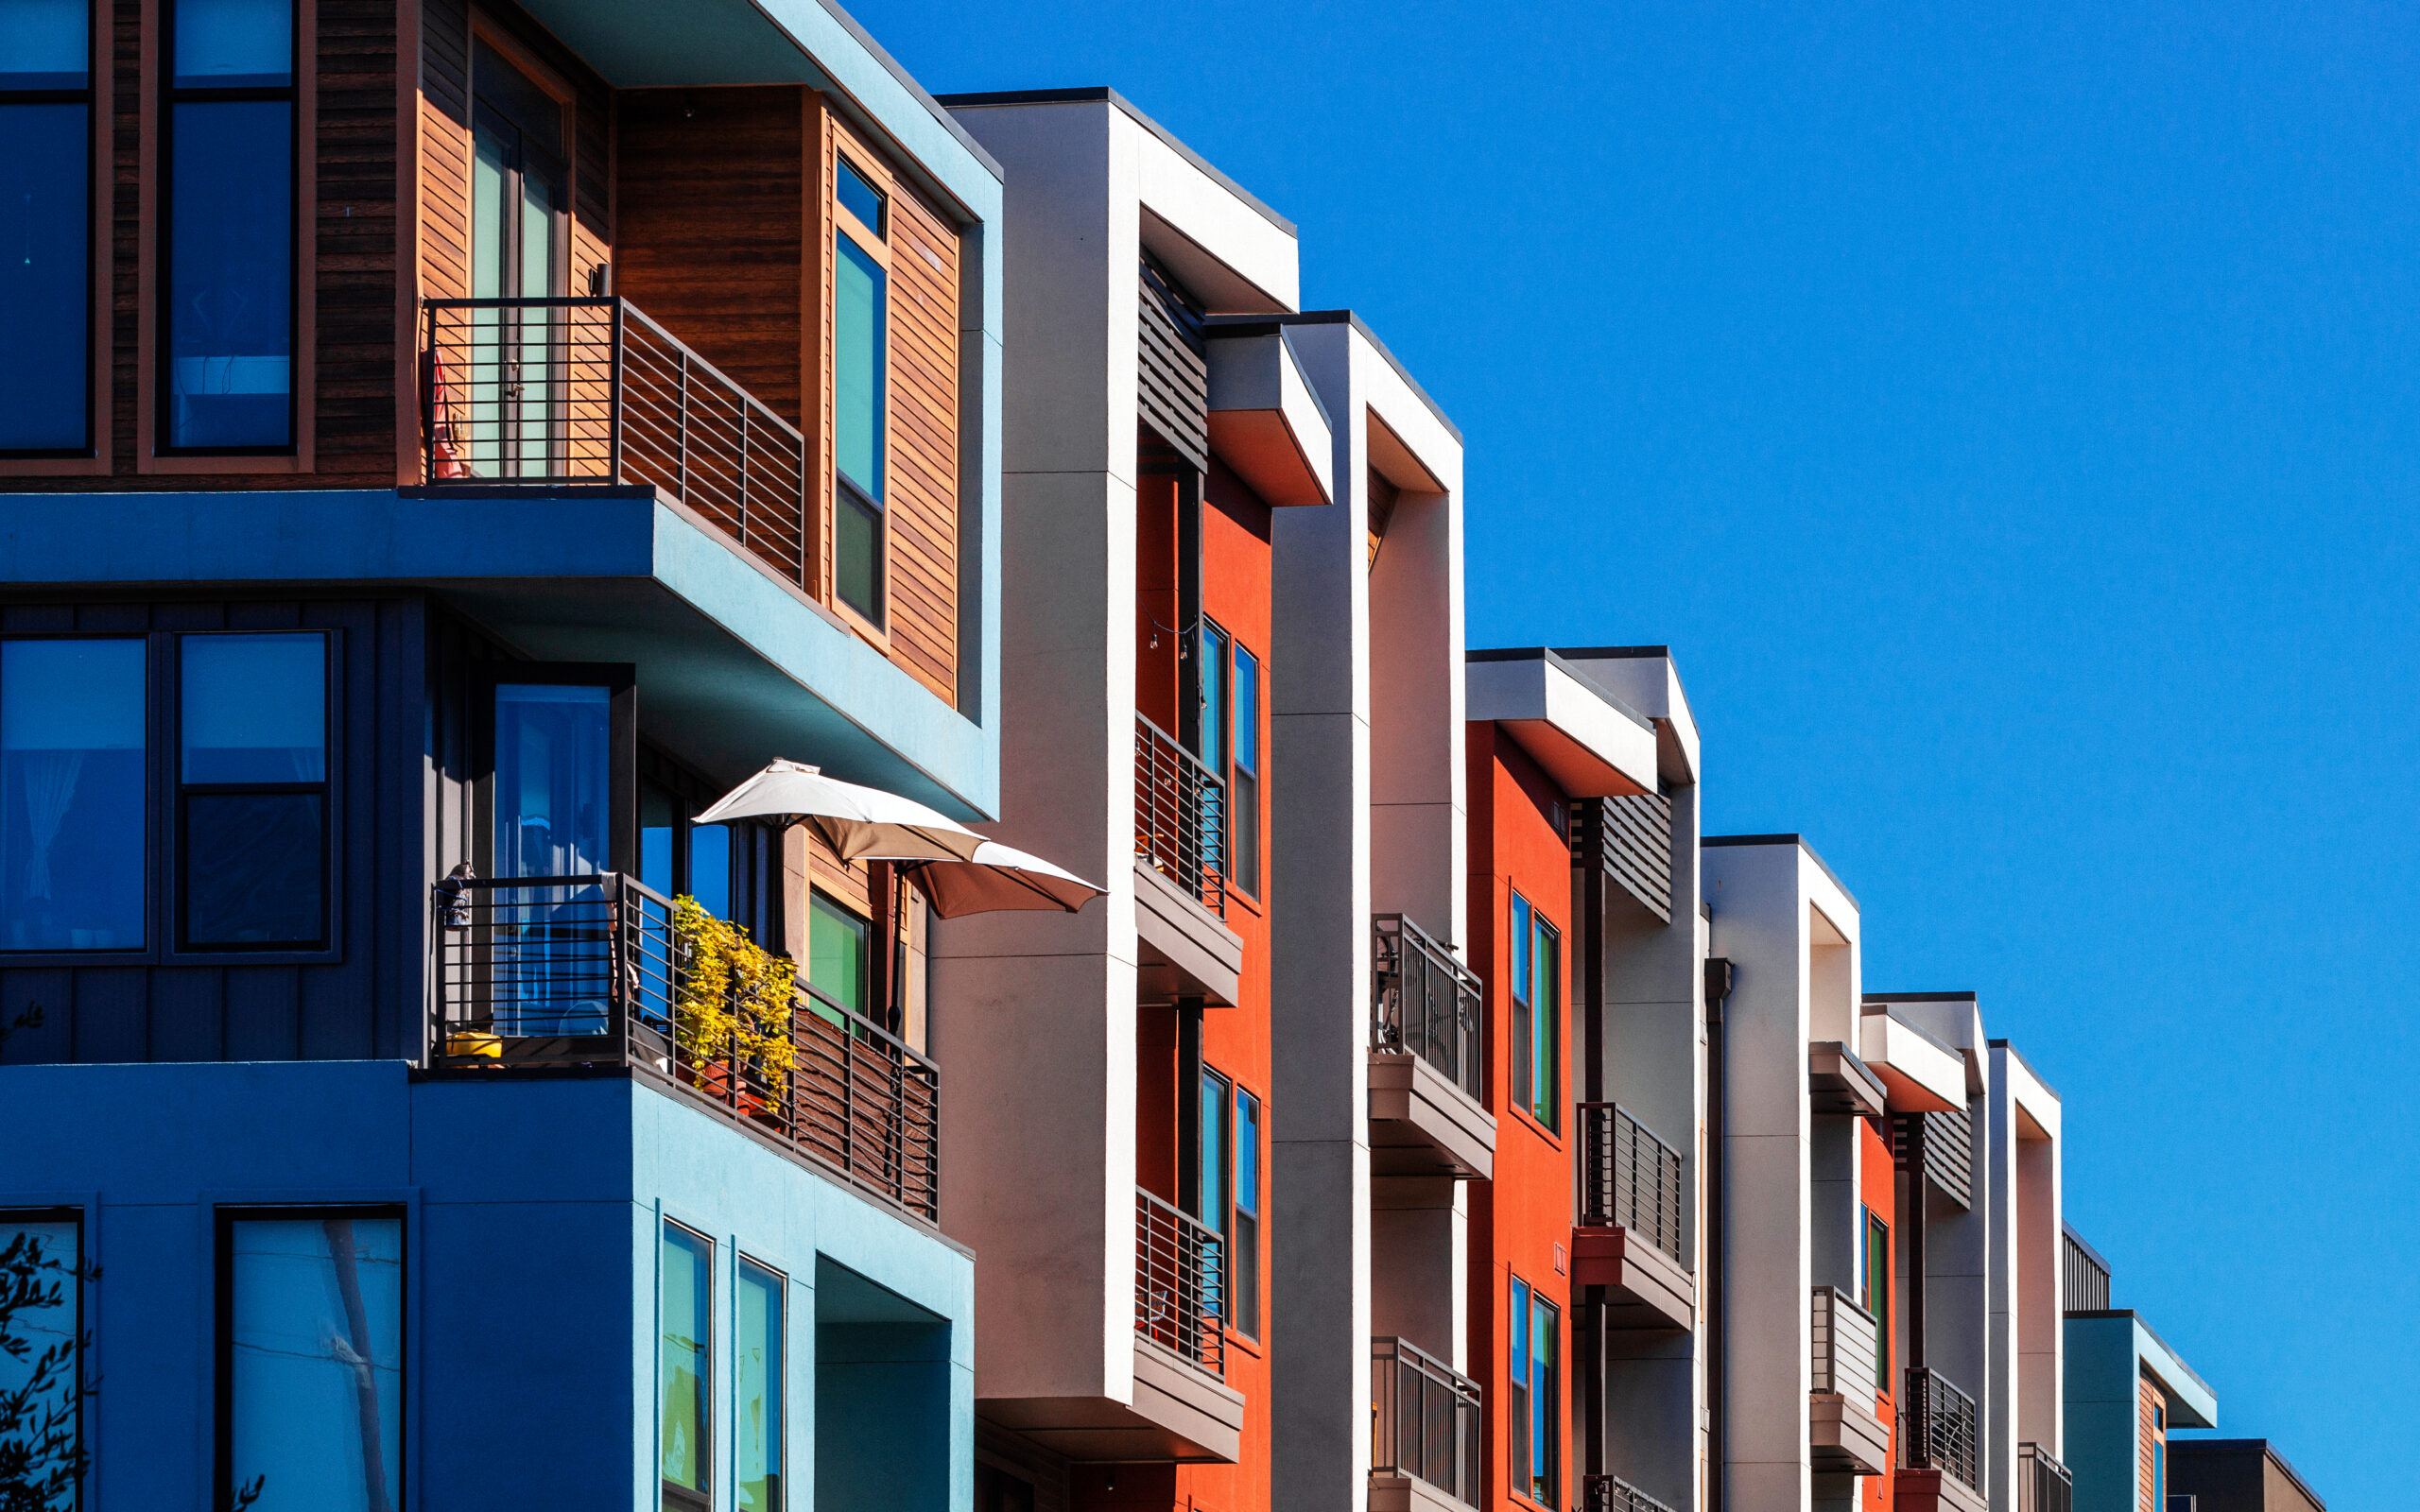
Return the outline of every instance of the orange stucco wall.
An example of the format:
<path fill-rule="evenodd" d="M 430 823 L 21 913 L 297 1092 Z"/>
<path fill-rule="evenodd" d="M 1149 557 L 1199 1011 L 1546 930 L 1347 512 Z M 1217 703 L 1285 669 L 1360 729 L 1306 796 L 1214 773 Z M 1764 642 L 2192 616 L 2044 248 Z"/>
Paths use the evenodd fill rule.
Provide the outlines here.
<path fill-rule="evenodd" d="M 1896 1208 L 1896 1182 L 1890 1143 L 1876 1121 L 1859 1119 L 1858 1136 L 1858 1186 L 1861 1204 L 1890 1226 L 1894 1247 L 1899 1230 Z M 1900 1355 L 1902 1336 L 1893 1320 L 1903 1309 L 1903 1299 L 1895 1294 L 1888 1299 L 1892 1316 L 1876 1319 L 1892 1341 L 1890 1379 L 1885 1380 L 1876 1404 L 1876 1416 L 1889 1426 L 1892 1445 L 1891 1464 L 1897 1464 L 1895 1392 L 1893 1383 L 1903 1365 Z M 1891 1473 L 1861 1478 L 1859 1491 L 1865 1512 L 1892 1512 L 1894 1490 Z M 1898 1285 L 1893 1260 L 1893 1286 Z"/>
<path fill-rule="evenodd" d="M 1577 1499 L 1568 1430 L 1571 1380 L 1571 1320 L 1568 1252 L 1573 1218 L 1570 971 L 1575 949 L 1569 849 L 1561 826 L 1565 796 L 1490 723 L 1472 723 L 1465 730 L 1469 782 L 1469 948 L 1471 964 L 1485 984 L 1487 1105 L 1498 1121 L 1493 1181 L 1473 1183 L 1470 1194 L 1471 1374 L 1482 1383 L 1486 1424 L 1482 1495 L 1487 1508 L 1530 1508 L 1535 1504 L 1509 1485 L 1511 1425 L 1507 1419 L 1511 1290 L 1515 1276 L 1545 1295 L 1560 1310 L 1558 1429 L 1558 1501 L 1567 1504 Z M 1547 1128 L 1512 1102 L 1511 903 L 1515 889 L 1562 933 L 1559 1128 Z"/>

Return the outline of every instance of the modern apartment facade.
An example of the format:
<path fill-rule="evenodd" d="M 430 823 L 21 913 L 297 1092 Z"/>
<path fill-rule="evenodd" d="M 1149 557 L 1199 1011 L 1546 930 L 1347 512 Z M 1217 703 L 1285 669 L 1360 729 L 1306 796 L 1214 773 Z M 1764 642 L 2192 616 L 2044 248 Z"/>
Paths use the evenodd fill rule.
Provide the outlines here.
<path fill-rule="evenodd" d="M 2132 1512 L 2140 1507 L 2170 1512 L 2199 1512 L 2194 1508 L 2177 1508 L 2172 1488 L 2170 1433 L 2180 1429 L 2217 1429 L 2218 1400 L 2208 1385 L 2135 1310 L 2111 1308 L 2110 1267 L 2083 1237 L 2068 1228 L 2063 1232 L 2063 1263 L 2068 1281 L 2064 1326 L 2068 1365 L 2066 1396 L 2067 1433 L 2077 1512 Z"/>
<path fill-rule="evenodd" d="M 937 1226 L 940 1071 L 925 1049 L 923 909 L 891 875 L 770 822 L 701 827 L 690 817 L 753 768 L 784 757 L 980 820 L 999 803 L 1000 168 L 840 13 L 733 4 L 539 7 L 120 0 L 14 6 L 0 31 L 0 137 L 45 239 L 8 271 L 7 368 L 40 382 L 0 408 L 0 508 L 11 544 L 0 609 L 0 1221 L 107 1277 L 71 1289 L 85 1325 L 82 1505 L 644 1506 L 967 1505 L 973 1492 L 973 1256 Z"/>

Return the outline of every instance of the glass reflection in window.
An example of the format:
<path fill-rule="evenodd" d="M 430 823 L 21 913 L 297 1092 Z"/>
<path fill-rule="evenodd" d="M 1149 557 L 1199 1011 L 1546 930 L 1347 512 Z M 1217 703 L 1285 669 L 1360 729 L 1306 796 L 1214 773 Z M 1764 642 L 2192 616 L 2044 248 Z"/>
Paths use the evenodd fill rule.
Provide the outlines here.
<path fill-rule="evenodd" d="M 187 635 L 181 641 L 180 755 L 182 943 L 189 947 L 311 948 L 324 942 L 327 788 L 326 636 L 309 633 Z"/>
<path fill-rule="evenodd" d="M 612 690 L 599 685 L 498 684 L 494 703 L 494 874 L 499 877 L 588 876 L 610 870 Z"/>
<path fill-rule="evenodd" d="M 135 950 L 145 945 L 145 642 L 123 640 L 17 640 L 0 645 L 0 941 L 11 950 Z"/>
<path fill-rule="evenodd" d="M 0 8 L 0 309 L 9 313 L 0 323 L 0 452 L 80 453 L 90 448 L 92 110 L 89 0 L 11 0 Z"/>

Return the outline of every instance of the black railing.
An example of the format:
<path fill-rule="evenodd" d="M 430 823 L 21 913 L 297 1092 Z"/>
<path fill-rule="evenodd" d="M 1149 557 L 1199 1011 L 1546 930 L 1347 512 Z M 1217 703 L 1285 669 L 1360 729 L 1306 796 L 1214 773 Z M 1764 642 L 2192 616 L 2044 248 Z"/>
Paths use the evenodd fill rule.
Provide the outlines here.
<path fill-rule="evenodd" d="M 1215 1375 L 1223 1375 L 1226 1300 L 1223 1240 L 1216 1231 L 1147 1191 L 1138 1189 L 1135 1237 L 1135 1331 Z"/>
<path fill-rule="evenodd" d="M 1682 1156 L 1618 1106 L 1606 1102 L 1578 1104 L 1583 1135 L 1580 1224 L 1585 1227 L 1619 1227 L 1637 1234 L 1677 1262 L 1686 1265 L 1684 1228 L 1688 1202 Z"/>
<path fill-rule="evenodd" d="M 434 488 L 610 483 L 652 485 L 699 513 L 803 589 L 811 592 L 815 504 L 808 450 L 801 433 L 626 300 L 609 298 L 427 300 L 422 430 L 424 482 Z"/>
<path fill-rule="evenodd" d="M 2017 1482 L 2018 1512 L 2072 1512 L 2073 1497 L 2072 1476 L 2067 1468 L 2037 1444 L 2026 1441 L 2018 1445 Z"/>
<path fill-rule="evenodd" d="M 1373 1044 L 1377 1049 L 1415 1054 L 1476 1100 L 1483 1101 L 1480 982 L 1451 953 L 1405 916 L 1390 913 L 1374 918 L 1374 983 Z"/>
<path fill-rule="evenodd" d="M 1164 875 L 1219 917 L 1224 918 L 1226 799 L 1222 780 L 1173 737 L 1138 713 L 1135 765 L 1137 858 Z"/>
<path fill-rule="evenodd" d="M 1582 1512 L 1674 1512 L 1669 1506 L 1617 1477 L 1609 1475 L 1582 1476 Z"/>
<path fill-rule="evenodd" d="M 1398 1337 L 1374 1337 L 1372 1341 L 1373 1440 L 1372 1465 L 1376 1473 L 1410 1475 L 1473 1507 L 1480 1503 L 1480 1384 Z"/>
<path fill-rule="evenodd" d="M 522 1072 L 633 1071 L 647 1074 L 925 1218 L 938 1217 L 938 1073 L 934 1063 L 885 1030 L 801 985 L 778 1008 L 734 1001 L 732 1011 L 756 1025 L 757 1044 L 705 1024 L 683 1006 L 690 978 L 683 938 L 674 930 L 672 902 L 626 875 L 449 881 L 439 886 L 435 924 L 435 1005 L 426 1060 L 433 1073 L 462 1075 Z"/>
<path fill-rule="evenodd" d="M 1979 1413 L 1974 1400 L 1938 1372 L 1925 1366 L 1911 1366 L 1906 1373 L 1906 1391 L 1900 1405 L 1902 1461 L 1908 1468 L 1935 1469 L 1950 1475 L 1972 1489 L 1979 1490 Z"/>

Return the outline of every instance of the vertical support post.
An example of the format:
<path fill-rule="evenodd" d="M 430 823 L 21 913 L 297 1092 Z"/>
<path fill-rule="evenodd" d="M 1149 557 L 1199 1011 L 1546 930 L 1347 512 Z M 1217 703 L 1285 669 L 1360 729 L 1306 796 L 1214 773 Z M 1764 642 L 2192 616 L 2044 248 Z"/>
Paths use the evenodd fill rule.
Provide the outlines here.
<path fill-rule="evenodd" d="M 686 348 L 676 344 L 679 359 L 676 431 L 677 446 L 676 470 L 676 498 L 685 504 L 689 491 L 689 435 L 691 417 L 690 387 L 690 353 Z"/>
<path fill-rule="evenodd" d="M 614 297 L 610 302 L 608 316 L 609 360 L 607 404 L 608 410 L 608 480 L 618 484 L 623 480 L 624 433 L 624 351 L 625 347 L 624 301 Z"/>

